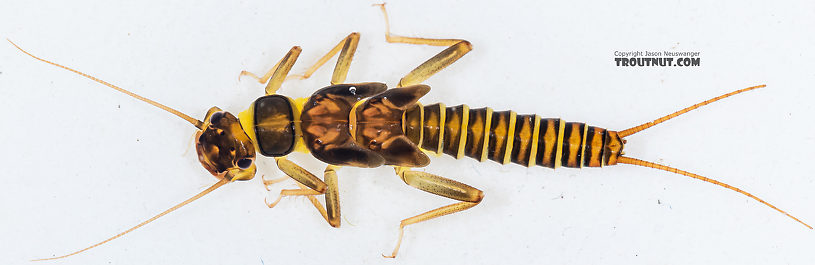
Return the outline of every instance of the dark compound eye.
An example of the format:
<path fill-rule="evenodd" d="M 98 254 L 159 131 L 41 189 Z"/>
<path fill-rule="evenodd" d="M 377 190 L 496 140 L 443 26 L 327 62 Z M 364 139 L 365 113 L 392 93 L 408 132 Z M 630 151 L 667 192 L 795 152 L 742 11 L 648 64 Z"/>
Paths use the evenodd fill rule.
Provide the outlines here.
<path fill-rule="evenodd" d="M 237 163 L 238 167 L 242 169 L 246 169 L 250 167 L 252 163 L 252 161 L 253 160 L 244 158 L 245 159 L 240 159 Z"/>
<path fill-rule="evenodd" d="M 211 116 L 210 123 L 215 124 L 217 124 L 220 119 L 224 117 L 224 113 L 222 112 L 219 112 L 215 113 Z"/>

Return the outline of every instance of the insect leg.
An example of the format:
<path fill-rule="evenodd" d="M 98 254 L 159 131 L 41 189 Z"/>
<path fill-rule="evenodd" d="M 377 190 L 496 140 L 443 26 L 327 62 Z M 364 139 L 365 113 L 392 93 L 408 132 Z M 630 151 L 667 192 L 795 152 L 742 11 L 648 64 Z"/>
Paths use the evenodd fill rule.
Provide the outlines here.
<path fill-rule="evenodd" d="M 281 58 L 281 61 L 279 61 L 272 67 L 261 77 L 251 72 L 244 70 L 241 71 L 238 78 L 240 80 L 243 76 L 247 76 L 251 77 L 257 81 L 257 82 L 262 84 L 266 83 L 274 72 L 278 67 L 283 58 Z"/>
<path fill-rule="evenodd" d="M 336 171 L 339 167 L 331 165 L 328 165 L 323 173 L 325 173 L 324 177 L 327 187 L 325 193 L 325 200 L 326 204 L 325 208 L 314 196 L 306 196 L 310 201 L 321 214 L 323 217 L 332 227 L 339 228 L 341 223 L 340 214 L 340 210 L 338 194 L 338 188 Z M 299 183 L 297 183 L 301 188 L 305 188 L 305 186 Z"/>
<path fill-rule="evenodd" d="M 299 189 L 282 189 L 278 197 L 274 202 L 270 203 L 267 200 L 266 205 L 270 208 L 272 208 L 276 206 L 276 204 L 280 202 L 283 197 L 290 196 L 305 196 L 322 195 L 323 193 L 306 188 L 303 188 Z"/>
<path fill-rule="evenodd" d="M 326 63 L 330 59 L 339 52 L 340 52 L 332 79 L 331 84 L 339 84 L 343 83 L 347 75 L 352 60 L 358 45 L 360 34 L 354 31 L 342 40 L 326 54 L 318 60 L 315 64 L 311 66 L 302 74 L 294 74 L 286 76 L 284 80 L 295 79 L 299 79 L 301 80 L 309 78 L 312 74 Z M 249 76 L 258 80 L 258 82 L 263 83 L 267 82 L 281 62 L 279 62 L 269 70 L 264 76 L 260 77 L 248 71 L 242 71 L 240 76 Z"/>
<path fill-rule="evenodd" d="M 325 198 L 327 214 L 324 216 L 327 222 L 333 227 L 338 228 L 341 222 L 340 219 L 340 210 L 338 190 L 338 178 L 336 172 L 337 167 L 332 165 L 328 165 L 324 172 L 324 180 L 327 185 L 327 189 L 325 194 Z M 315 206 L 316 207 L 320 202 L 314 202 L 317 200 L 311 199 Z"/>
<path fill-rule="evenodd" d="M 247 75 L 257 79 L 259 83 L 267 83 L 265 90 L 267 95 L 273 95 L 280 87 L 300 54 L 302 50 L 299 46 L 293 46 L 287 54 L 264 75 L 260 77 L 248 71 L 242 71 L 239 76 L 239 77 Z"/>
<path fill-rule="evenodd" d="M 472 50 L 472 46 L 468 41 L 460 39 L 434 39 L 428 38 L 408 37 L 391 34 L 390 29 L 388 16 L 385 8 L 385 4 L 374 4 L 379 6 L 384 16 L 386 28 L 386 41 L 390 43 L 422 44 L 434 46 L 449 46 L 448 48 L 429 59 L 414 69 L 400 80 L 399 87 L 412 85 L 420 83 L 451 64 Z"/>
<path fill-rule="evenodd" d="M 277 183 L 285 181 L 291 178 L 287 177 L 282 177 L 274 179 L 269 180 L 265 179 L 265 176 L 261 176 L 262 182 L 265 187 L 267 191 L 269 191 L 271 186 Z"/>
<path fill-rule="evenodd" d="M 399 167 L 395 167 L 396 172 L 406 184 L 421 190 L 437 195 L 457 200 L 461 202 L 451 204 L 402 220 L 399 227 L 399 236 L 396 247 L 390 255 L 383 257 L 390 258 L 394 258 L 397 254 L 401 244 L 404 233 L 404 228 L 409 225 L 418 223 L 446 215 L 466 210 L 480 203 L 484 196 L 482 191 L 468 185 L 449 179 L 440 176 L 418 171 L 411 171 L 406 168 Z"/>
<path fill-rule="evenodd" d="M 276 158 L 277 164 L 280 170 L 299 183 L 306 187 L 299 190 L 283 190 L 280 197 L 287 196 L 310 195 L 320 195 L 325 193 L 326 188 L 326 184 L 321 180 L 311 173 L 294 163 L 284 157 Z"/>
<path fill-rule="evenodd" d="M 331 82 L 332 85 L 341 84 L 345 81 L 350 65 L 358 45 L 360 34 L 354 31 L 341 41 L 333 48 L 313 65 L 306 70 L 303 74 L 294 74 L 287 77 L 286 80 L 291 79 L 307 79 L 318 69 L 322 66 L 330 59 L 339 52 L 340 52 L 333 74 Z"/>
<path fill-rule="evenodd" d="M 279 167 L 283 172 L 296 181 L 300 189 L 285 189 L 281 191 L 279 197 L 272 203 L 265 203 L 271 208 L 275 206 L 284 196 L 306 196 L 329 224 L 333 227 L 339 227 L 340 223 L 340 215 L 336 169 L 339 168 L 330 164 L 325 170 L 325 182 L 324 182 L 311 173 L 292 162 L 284 158 L 277 158 L 276 161 Z M 313 196 L 326 194 L 326 208 Z"/>

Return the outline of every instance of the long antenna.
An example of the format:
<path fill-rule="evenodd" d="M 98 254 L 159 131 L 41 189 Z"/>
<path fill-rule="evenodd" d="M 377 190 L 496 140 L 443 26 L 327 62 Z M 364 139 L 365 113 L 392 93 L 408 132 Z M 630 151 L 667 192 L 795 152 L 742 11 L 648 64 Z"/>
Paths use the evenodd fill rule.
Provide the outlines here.
<path fill-rule="evenodd" d="M 753 199 L 789 217 L 802 224 L 808 228 L 813 230 L 813 227 L 795 217 L 758 197 L 738 188 L 722 182 L 709 178 L 674 168 L 651 162 L 640 160 L 635 158 L 620 156 L 616 161 L 620 163 L 641 166 L 666 171 L 696 179 L 710 183 L 735 191 Z"/>
<path fill-rule="evenodd" d="M 660 118 L 653 121 L 649 122 L 624 130 L 618 132 L 619 137 L 624 137 L 629 136 L 663 122 L 705 105 L 709 104 L 714 102 L 734 95 L 754 89 L 766 87 L 763 83 L 762 85 L 754 86 L 738 90 L 704 101 L 678 111 Z"/>
<path fill-rule="evenodd" d="M 230 181 L 226 179 L 222 179 L 205 190 L 182 202 L 178 204 L 131 228 L 123 232 L 116 235 L 105 240 L 80 250 L 71 253 L 66 255 L 56 257 L 36 259 L 31 261 L 38 261 L 53 260 L 60 259 L 75 255 L 106 243 L 111 241 L 135 230 L 161 217 L 186 205 L 196 200 L 220 187 L 229 182 Z"/>
<path fill-rule="evenodd" d="M 191 123 L 197 128 L 202 129 L 203 124 L 202 122 L 183 113 L 159 103 L 141 96 L 97 78 L 73 69 L 47 60 L 38 57 L 24 50 L 9 39 L 6 40 L 11 43 L 11 44 L 24 53 L 38 60 L 64 69 L 75 73 L 85 77 L 121 92 L 137 99 L 143 101 L 175 115 Z"/>

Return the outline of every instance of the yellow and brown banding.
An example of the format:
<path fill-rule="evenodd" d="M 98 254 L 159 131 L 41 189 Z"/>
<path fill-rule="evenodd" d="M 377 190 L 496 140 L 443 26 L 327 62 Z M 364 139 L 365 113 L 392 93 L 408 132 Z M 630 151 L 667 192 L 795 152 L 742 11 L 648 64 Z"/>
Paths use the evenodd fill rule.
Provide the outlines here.
<path fill-rule="evenodd" d="M 481 161 L 488 159 L 504 164 L 510 162 L 526 166 L 538 165 L 543 167 L 556 168 L 560 166 L 576 168 L 585 167 L 597 167 L 616 164 L 616 158 L 621 154 L 622 142 L 615 132 L 577 122 L 566 122 L 557 118 L 541 118 L 537 115 L 519 115 L 512 111 L 493 111 L 489 108 L 472 109 L 465 105 L 446 107 L 441 103 L 425 106 L 418 105 L 406 111 L 403 118 L 405 135 L 424 150 L 435 153 L 444 153 L 457 158 L 465 156 Z"/>

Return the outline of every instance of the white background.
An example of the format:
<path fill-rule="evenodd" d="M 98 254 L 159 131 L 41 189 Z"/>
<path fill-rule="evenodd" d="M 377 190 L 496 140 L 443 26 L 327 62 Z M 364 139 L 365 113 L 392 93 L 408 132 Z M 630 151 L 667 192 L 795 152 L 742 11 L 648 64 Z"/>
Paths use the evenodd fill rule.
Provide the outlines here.
<path fill-rule="evenodd" d="M 394 1 L 388 4 L 394 33 L 414 36 L 463 38 L 471 41 L 475 49 L 448 69 L 425 81 L 434 88 L 422 101 L 516 110 L 621 130 L 730 91 L 764 83 L 769 87 L 730 98 L 628 138 L 627 154 L 705 175 L 750 191 L 806 221 L 815 223 L 813 109 L 815 6 L 722 0 L 701 5 L 675 1 L 653 4 L 649 1 L 579 2 L 570 6 L 533 0 L 500 5 L 486 1 Z M 484 189 L 487 198 L 472 210 L 409 227 L 398 259 L 388 261 L 379 255 L 393 250 L 400 219 L 452 202 L 405 186 L 388 168 L 339 170 L 343 221 L 341 229 L 330 228 L 305 199 L 286 199 L 276 208 L 267 210 L 262 198 L 274 196 L 263 189 L 259 177 L 282 177 L 271 159 L 259 159 L 259 175 L 252 181 L 231 184 L 122 238 L 58 263 L 63 264 L 588 264 L 798 264 L 814 261 L 815 232 L 764 206 L 733 191 L 678 175 L 626 165 L 578 170 L 521 167 L 440 156 L 425 170 Z M 29 259 L 65 254 L 103 240 L 191 196 L 216 181 L 201 167 L 191 146 L 194 128 L 184 121 L 79 76 L 28 58 L 6 43 L 0 46 L 0 136 L 2 176 L 0 199 L 0 264 L 26 264 Z M 265 72 L 294 44 L 304 48 L 294 72 L 301 72 L 353 30 L 363 35 L 347 81 L 386 81 L 389 85 L 442 48 L 384 43 L 382 14 L 367 1 L 243 1 L 220 5 L 219 1 L 139 1 L 131 3 L 73 1 L 4 3 L 0 12 L 0 37 L 12 39 L 30 52 L 91 74 L 199 118 L 213 105 L 238 113 L 263 93 L 263 86 L 249 79 L 238 82 L 239 71 Z M 701 67 L 615 67 L 613 51 L 666 50 L 701 52 Z M 329 83 L 331 68 L 327 67 L 308 80 L 286 82 L 280 93 L 300 98 Z M 292 157 L 315 173 L 325 166 L 304 154 Z"/>

